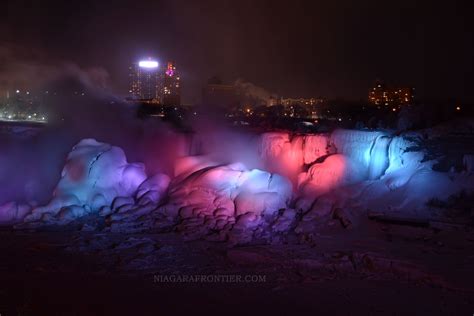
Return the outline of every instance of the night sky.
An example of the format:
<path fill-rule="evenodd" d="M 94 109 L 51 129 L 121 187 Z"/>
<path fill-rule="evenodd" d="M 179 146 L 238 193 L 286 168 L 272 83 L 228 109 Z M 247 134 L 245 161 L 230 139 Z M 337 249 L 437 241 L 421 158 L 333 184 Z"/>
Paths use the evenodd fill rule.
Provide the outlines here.
<path fill-rule="evenodd" d="M 145 1 L 141 0 L 108 2 L 104 1 L 7 1 L 0 10 L 1 46 L 21 47 L 22 58 L 37 59 L 41 62 L 69 61 L 84 67 L 103 67 L 110 74 L 110 87 L 117 92 L 125 92 L 127 84 L 127 69 L 130 62 L 151 55 L 162 61 L 175 60 L 182 76 L 184 103 L 199 102 L 201 88 L 210 76 L 217 75 L 229 83 L 241 78 L 279 95 L 290 97 L 309 96 L 339 97 L 357 100 L 366 97 L 367 90 L 377 77 L 393 83 L 411 85 L 417 88 L 418 95 L 425 98 L 456 98 L 466 100 L 474 100 L 472 14 L 467 4 L 454 1 L 366 1 L 343 0 L 323 1 L 263 1 L 167 0 Z"/>

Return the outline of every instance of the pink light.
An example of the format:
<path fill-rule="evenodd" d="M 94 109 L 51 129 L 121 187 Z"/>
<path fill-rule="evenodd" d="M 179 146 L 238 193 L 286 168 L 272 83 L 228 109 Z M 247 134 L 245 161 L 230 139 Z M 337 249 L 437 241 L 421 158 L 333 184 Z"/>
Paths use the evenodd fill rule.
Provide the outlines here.
<path fill-rule="evenodd" d="M 167 69 L 165 73 L 167 73 L 165 74 L 171 77 L 174 75 L 173 64 L 170 62 L 168 62 Z"/>

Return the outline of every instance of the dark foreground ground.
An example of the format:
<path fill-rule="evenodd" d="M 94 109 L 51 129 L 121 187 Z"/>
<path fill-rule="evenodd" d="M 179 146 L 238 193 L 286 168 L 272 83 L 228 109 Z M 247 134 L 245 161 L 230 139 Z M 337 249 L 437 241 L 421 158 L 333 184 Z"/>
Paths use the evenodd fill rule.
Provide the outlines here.
<path fill-rule="evenodd" d="M 343 229 L 336 225 L 330 225 L 302 243 L 291 236 L 283 243 L 271 245 L 251 245 L 228 248 L 225 244 L 201 241 L 185 241 L 176 233 L 126 235 L 97 232 L 37 232 L 13 231 L 7 228 L 0 230 L 0 315 L 129 315 L 204 314 L 347 315 L 474 315 L 474 235 L 464 230 L 444 231 L 368 222 L 355 229 Z M 205 275 L 208 281 L 180 282 L 185 276 Z M 227 280 L 241 278 L 242 282 L 224 282 L 217 280 L 217 275 L 228 275 Z"/>

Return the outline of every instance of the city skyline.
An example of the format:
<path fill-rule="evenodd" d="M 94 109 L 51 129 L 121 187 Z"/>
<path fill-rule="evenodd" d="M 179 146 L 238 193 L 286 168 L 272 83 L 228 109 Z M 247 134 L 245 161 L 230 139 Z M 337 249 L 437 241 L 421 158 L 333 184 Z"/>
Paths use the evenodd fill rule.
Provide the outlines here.
<path fill-rule="evenodd" d="M 330 98 L 365 99 L 367 90 L 378 77 L 417 88 L 417 95 L 424 99 L 455 98 L 474 101 L 474 93 L 470 87 L 474 83 L 472 55 L 474 51 L 469 17 L 465 5 L 456 1 L 442 5 L 426 2 L 399 1 L 395 4 L 345 1 L 326 3 L 297 1 L 291 4 L 247 1 L 231 2 L 205 1 L 184 6 L 178 1 L 137 1 L 131 8 L 124 0 L 114 4 L 113 11 L 105 4 L 88 1 L 75 5 L 53 1 L 48 5 L 40 3 L 25 7 L 10 1 L 6 7 L 6 17 L 1 19 L 0 36 L 4 45 L 15 45 L 23 48 L 21 54 L 13 57 L 22 60 L 36 60 L 40 63 L 51 63 L 57 61 L 71 62 L 85 68 L 100 67 L 108 73 L 110 87 L 115 91 L 126 91 L 127 83 L 125 66 L 129 61 L 152 55 L 176 62 L 182 71 L 181 78 L 186 84 L 183 94 L 183 103 L 197 103 L 202 87 L 209 78 L 216 75 L 231 83 L 241 79 L 262 87 L 273 93 L 290 97 L 311 97 L 319 94 Z M 47 23 L 41 23 L 44 15 L 48 15 Z M 129 21 L 125 29 L 123 21 Z M 13 12 L 23 12 L 19 16 Z"/>

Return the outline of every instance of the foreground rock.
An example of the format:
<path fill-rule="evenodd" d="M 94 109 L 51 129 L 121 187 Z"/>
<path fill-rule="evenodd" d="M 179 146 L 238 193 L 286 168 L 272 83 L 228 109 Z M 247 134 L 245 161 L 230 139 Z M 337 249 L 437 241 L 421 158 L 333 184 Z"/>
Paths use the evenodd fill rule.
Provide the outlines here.
<path fill-rule="evenodd" d="M 170 185 L 167 201 L 164 205 L 152 204 L 157 209 L 140 219 L 145 224 L 140 228 L 144 230 L 160 227 L 165 220 L 171 225 L 176 225 L 176 229 L 189 239 L 203 238 L 222 241 L 228 240 L 235 243 L 247 242 L 254 238 L 268 238 L 273 225 L 279 216 L 289 209 L 292 191 L 291 183 L 282 176 L 255 169 L 251 170 L 246 169 L 242 164 L 214 165 L 203 167 L 202 159 L 195 159 L 195 165 L 186 160 L 186 167 L 178 165 L 177 170 L 186 170 L 178 173 Z M 113 231 L 128 231 L 133 224 L 129 218 L 112 216 L 111 227 Z M 151 206 L 147 205 L 136 208 L 134 212 L 138 212 Z"/>
<path fill-rule="evenodd" d="M 52 200 L 46 205 L 34 208 L 24 219 L 26 223 L 37 222 L 46 223 L 50 222 L 66 224 L 72 220 L 91 213 L 96 213 L 105 207 L 109 207 L 116 197 L 133 197 L 141 183 L 147 178 L 143 164 L 136 164 L 128 163 L 122 149 L 91 139 L 85 139 L 78 143 L 69 154 L 61 175 L 61 178 L 54 192 Z"/>
<path fill-rule="evenodd" d="M 448 199 L 469 201 L 474 190 L 474 175 L 470 170 L 470 156 L 463 156 L 463 171 L 438 172 L 432 169 L 437 160 L 429 158 L 420 147 L 420 135 L 416 133 L 395 136 L 386 131 L 364 131 L 336 130 L 330 134 L 312 135 L 291 135 L 287 133 L 264 133 L 259 139 L 258 159 L 264 170 L 248 168 L 244 163 L 215 161 L 216 155 L 198 155 L 182 157 L 176 161 L 174 173 L 169 175 L 159 174 L 147 178 L 143 164 L 128 163 L 123 151 L 119 148 L 90 139 L 85 139 L 75 146 L 69 155 L 53 197 L 48 205 L 36 206 L 12 202 L 0 206 L 0 223 L 24 222 L 21 227 L 56 224 L 65 225 L 87 216 L 102 217 L 91 224 L 80 223 L 84 230 L 94 230 L 105 225 L 107 231 L 127 233 L 149 231 L 177 230 L 187 239 L 205 239 L 240 244 L 254 241 L 277 242 L 282 236 L 295 232 L 310 240 L 321 225 L 331 224 L 337 218 L 343 228 L 356 228 L 360 218 L 374 212 L 383 213 L 387 218 L 438 219 L 449 209 L 463 209 L 462 202 L 440 208 Z"/>

